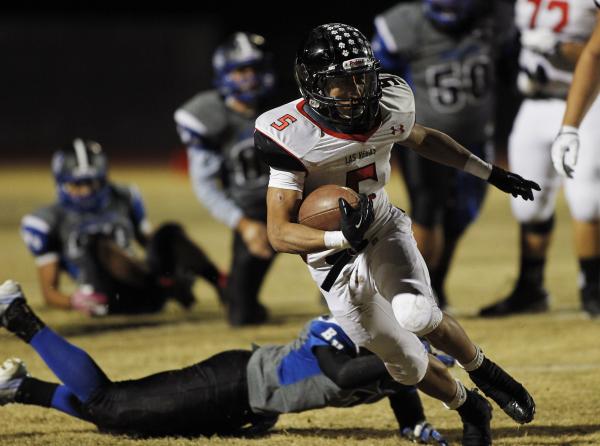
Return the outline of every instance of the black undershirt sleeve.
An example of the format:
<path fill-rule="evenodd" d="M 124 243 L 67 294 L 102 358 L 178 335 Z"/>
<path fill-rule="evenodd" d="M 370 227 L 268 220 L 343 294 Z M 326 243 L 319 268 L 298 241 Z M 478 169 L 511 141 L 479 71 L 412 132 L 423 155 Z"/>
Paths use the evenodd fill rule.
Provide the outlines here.
<path fill-rule="evenodd" d="M 369 355 L 353 357 L 342 351 L 335 350 L 334 348 L 327 346 L 318 346 L 313 348 L 313 352 L 317 358 L 320 368 L 326 376 L 342 389 L 348 389 L 362 387 L 389 375 L 382 361 L 376 355 Z"/>
<path fill-rule="evenodd" d="M 254 132 L 254 143 L 259 155 L 263 162 L 276 169 L 287 171 L 297 171 L 306 172 L 306 168 L 298 158 L 264 134 L 257 130 Z"/>

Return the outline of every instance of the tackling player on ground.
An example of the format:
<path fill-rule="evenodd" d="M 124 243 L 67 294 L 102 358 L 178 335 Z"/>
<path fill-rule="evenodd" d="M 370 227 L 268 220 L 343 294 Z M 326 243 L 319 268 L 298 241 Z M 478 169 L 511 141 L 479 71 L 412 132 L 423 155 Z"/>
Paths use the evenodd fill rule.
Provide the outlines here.
<path fill-rule="evenodd" d="M 199 93 L 174 112 L 180 138 L 188 148 L 189 170 L 194 191 L 198 199 L 216 219 L 234 230 L 233 255 L 226 294 L 228 305 L 228 320 L 234 326 L 263 323 L 267 318 L 267 309 L 259 302 L 258 295 L 265 276 L 273 261 L 274 253 L 267 240 L 265 195 L 268 182 L 268 167 L 257 157 L 253 140 L 254 120 L 263 107 L 263 103 L 273 90 L 274 76 L 270 63 L 270 54 L 266 51 L 263 36 L 239 32 L 233 35 L 217 48 L 213 57 L 216 89 Z"/>
<path fill-rule="evenodd" d="M 312 319 L 293 342 L 283 345 L 267 345 L 258 347 L 253 351 L 233 350 L 220 353 L 189 367 L 164 372 L 136 380 L 112 382 L 86 352 L 67 342 L 43 323 L 28 306 L 18 284 L 8 280 L 0 288 L 0 324 L 32 346 L 63 384 L 52 383 L 29 377 L 22 361 L 9 358 L 0 369 L 0 405 L 18 403 L 49 407 L 96 424 L 101 431 L 139 436 L 166 435 L 240 435 L 265 432 L 276 423 L 279 414 L 300 412 L 325 407 L 348 407 L 375 402 L 387 397 L 398 422 L 401 435 L 420 443 L 447 445 L 446 441 L 426 420 L 419 396 L 414 386 L 404 386 L 392 380 L 382 362 L 374 355 L 361 352 L 334 320 L 326 317 Z"/>
<path fill-rule="evenodd" d="M 469 172 L 515 196 L 532 199 L 532 188 L 539 188 L 536 184 L 485 162 L 443 133 L 415 123 L 415 105 L 411 89 L 401 77 L 379 74 L 379 63 L 373 56 L 370 45 L 360 31 L 348 25 L 332 23 L 313 28 L 298 51 L 295 66 L 296 79 L 303 97 L 261 115 L 256 122 L 255 142 L 272 168 L 267 195 L 269 240 L 276 251 L 306 255 L 309 271 L 322 290 L 333 315 L 353 342 L 372 351 L 382 359 L 392 377 L 400 383 L 414 385 L 458 411 L 463 421 L 463 445 L 491 444 L 490 420 L 492 407 L 481 395 L 467 389 L 427 355 L 417 336 L 426 336 L 434 346 L 457 358 L 480 389 L 498 403 L 509 416 L 521 423 L 531 422 L 536 406 L 527 390 L 484 355 L 480 348 L 471 341 L 456 320 L 441 311 L 435 303 L 426 266 L 412 236 L 410 220 L 404 212 L 392 206 L 383 187 L 389 181 L 391 149 L 395 143 L 400 143 L 435 161 Z M 322 231 L 297 224 L 297 210 L 303 196 L 325 183 L 347 186 L 362 194 L 359 205 L 355 210 L 344 201 L 339 202 L 342 215 L 341 231 Z"/>
<path fill-rule="evenodd" d="M 223 277 L 200 248 L 187 237 L 180 225 L 173 223 L 163 224 L 152 233 L 141 197 L 136 188 L 114 184 L 108 178 L 108 161 L 100 145 L 93 141 L 76 139 L 53 154 L 52 171 L 56 184 L 58 198 L 55 203 L 40 208 L 22 219 L 21 231 L 24 241 L 34 256 L 43 297 L 49 305 L 66 309 L 73 308 L 86 314 L 98 316 L 108 313 L 134 313 L 155 312 L 162 308 L 168 297 L 174 297 L 186 308 L 191 306 L 195 301 L 191 288 L 196 276 L 201 276 L 210 282 L 220 294 Z M 77 283 L 78 289 L 70 296 L 61 288 L 60 279 L 64 271 Z M 143 262 L 133 256 L 134 239 L 145 249 L 146 258 Z"/>

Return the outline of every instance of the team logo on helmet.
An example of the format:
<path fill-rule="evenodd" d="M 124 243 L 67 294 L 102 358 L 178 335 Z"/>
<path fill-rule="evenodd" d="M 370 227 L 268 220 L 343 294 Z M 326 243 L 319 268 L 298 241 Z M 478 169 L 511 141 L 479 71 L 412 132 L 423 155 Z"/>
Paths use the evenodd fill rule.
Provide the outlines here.
<path fill-rule="evenodd" d="M 362 33 L 352 26 L 336 23 L 319 26 L 311 31 L 298 51 L 295 66 L 295 77 L 301 93 L 315 113 L 335 127 L 349 132 L 361 132 L 372 128 L 379 115 L 379 102 L 382 92 L 379 76 L 379 63 L 374 57 L 369 42 Z"/>

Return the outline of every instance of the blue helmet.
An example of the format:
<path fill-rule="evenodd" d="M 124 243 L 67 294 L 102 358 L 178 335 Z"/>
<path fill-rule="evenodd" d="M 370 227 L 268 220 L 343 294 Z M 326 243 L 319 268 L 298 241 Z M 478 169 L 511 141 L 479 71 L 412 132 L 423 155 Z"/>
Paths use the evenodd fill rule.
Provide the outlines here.
<path fill-rule="evenodd" d="M 93 141 L 76 138 L 70 143 L 55 152 L 52 158 L 52 171 L 57 187 L 59 202 L 67 208 L 81 212 L 92 212 L 101 209 L 107 203 L 109 190 L 107 178 L 108 163 L 100 145 Z M 92 188 L 91 193 L 81 196 L 74 196 L 67 191 L 68 183 L 89 183 Z"/>
<path fill-rule="evenodd" d="M 274 86 L 275 78 L 271 63 L 271 55 L 265 50 L 265 39 L 259 35 L 242 32 L 237 32 L 231 36 L 215 50 L 213 57 L 214 83 L 222 95 L 226 97 L 231 96 L 243 102 L 252 104 L 258 102 L 271 92 Z M 249 66 L 255 68 L 255 77 L 249 81 L 241 83 L 232 78 L 231 74 L 234 70 Z"/>
<path fill-rule="evenodd" d="M 479 9 L 477 0 L 423 0 L 424 11 L 426 16 L 434 23 L 443 29 L 451 30 L 455 30 L 460 28 L 467 23 L 477 15 Z"/>

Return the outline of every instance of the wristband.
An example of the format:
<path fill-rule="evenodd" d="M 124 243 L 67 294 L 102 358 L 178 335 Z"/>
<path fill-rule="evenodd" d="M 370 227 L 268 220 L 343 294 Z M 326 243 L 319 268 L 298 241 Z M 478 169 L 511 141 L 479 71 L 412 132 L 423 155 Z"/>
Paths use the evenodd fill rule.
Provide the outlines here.
<path fill-rule="evenodd" d="M 463 169 L 464 171 L 484 180 L 488 180 L 490 176 L 492 169 L 492 165 L 478 157 L 473 154 L 470 154 L 468 160 L 467 160 Z"/>
<path fill-rule="evenodd" d="M 324 243 L 327 249 L 331 249 L 344 248 L 348 248 L 350 245 L 346 238 L 344 236 L 342 231 L 325 231 L 324 238 Z"/>
<path fill-rule="evenodd" d="M 568 125 L 564 125 L 560 127 L 559 135 L 564 134 L 573 134 L 577 135 L 579 134 L 579 130 L 578 127 L 576 127 Z"/>

